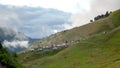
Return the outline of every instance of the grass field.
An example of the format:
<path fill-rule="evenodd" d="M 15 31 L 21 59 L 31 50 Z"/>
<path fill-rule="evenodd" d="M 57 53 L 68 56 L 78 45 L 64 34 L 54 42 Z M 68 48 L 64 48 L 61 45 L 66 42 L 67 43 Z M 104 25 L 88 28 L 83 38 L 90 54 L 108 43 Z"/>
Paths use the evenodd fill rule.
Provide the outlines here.
<path fill-rule="evenodd" d="M 43 43 L 44 43 L 48 41 L 49 42 L 45 45 L 55 42 L 56 44 L 58 41 L 60 42 L 64 40 L 78 40 L 82 37 L 83 38 L 85 38 L 85 40 L 80 40 L 80 42 L 61 51 L 59 51 L 53 54 L 48 55 L 41 57 L 41 52 L 40 54 L 32 53 L 28 53 L 28 55 L 21 54 L 18 58 L 18 60 L 22 60 L 21 62 L 23 61 L 23 57 L 29 56 L 26 59 L 23 63 L 27 68 L 119 68 L 120 66 L 120 10 L 116 10 L 118 11 L 113 12 L 109 17 L 102 19 L 99 20 L 94 22 L 95 23 L 90 23 L 86 25 L 69 30 L 58 33 L 42 40 L 35 44 L 36 45 L 41 42 L 43 41 Z M 108 33 L 103 33 L 105 31 Z M 88 30 L 91 28 L 91 31 Z M 50 39 L 50 43 L 49 41 Z"/>
<path fill-rule="evenodd" d="M 112 36 L 108 36 L 103 34 L 96 35 L 96 36 L 84 41 L 82 41 L 79 43 L 66 49 L 61 51 L 55 55 L 41 58 L 38 58 L 24 64 L 29 68 L 119 68 L 120 64 L 120 45 L 119 41 L 120 43 L 119 37 L 120 39 L 120 30 L 118 30 L 113 34 L 110 35 Z M 29 57 L 31 57 L 30 55 Z"/>

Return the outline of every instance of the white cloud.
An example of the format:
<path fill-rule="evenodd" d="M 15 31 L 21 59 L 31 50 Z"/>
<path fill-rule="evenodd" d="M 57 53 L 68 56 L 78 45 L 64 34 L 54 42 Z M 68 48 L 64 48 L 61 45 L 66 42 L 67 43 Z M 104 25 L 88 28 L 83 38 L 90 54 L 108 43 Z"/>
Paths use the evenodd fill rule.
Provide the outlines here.
<path fill-rule="evenodd" d="M 23 48 L 21 47 L 26 48 L 29 46 L 28 41 L 21 41 L 15 40 L 10 42 L 6 40 L 5 39 L 3 43 L 4 47 L 9 47 L 7 48 L 14 47 L 15 48 L 20 47 Z"/>

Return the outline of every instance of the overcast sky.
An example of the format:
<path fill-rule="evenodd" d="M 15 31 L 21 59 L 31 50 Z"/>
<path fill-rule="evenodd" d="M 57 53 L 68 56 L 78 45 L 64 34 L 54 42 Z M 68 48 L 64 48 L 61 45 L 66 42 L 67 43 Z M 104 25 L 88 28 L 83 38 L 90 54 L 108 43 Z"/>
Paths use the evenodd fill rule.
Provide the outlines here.
<path fill-rule="evenodd" d="M 90 6 L 91 0 L 0 0 L 0 3 L 3 4 L 19 6 L 30 6 L 34 7 L 39 6 L 45 8 L 52 8 L 60 10 L 67 12 L 75 13 L 84 9 L 85 10 L 90 10 Z"/>
<path fill-rule="evenodd" d="M 99 14 L 105 13 L 107 11 L 113 11 L 119 9 L 120 7 L 119 2 L 120 4 L 120 0 L 0 0 L 0 27 L 8 27 L 17 29 L 20 31 L 33 38 L 42 38 L 54 33 L 55 33 L 62 30 L 69 29 L 74 27 L 83 25 L 89 23 L 89 20 L 92 19 Z"/>

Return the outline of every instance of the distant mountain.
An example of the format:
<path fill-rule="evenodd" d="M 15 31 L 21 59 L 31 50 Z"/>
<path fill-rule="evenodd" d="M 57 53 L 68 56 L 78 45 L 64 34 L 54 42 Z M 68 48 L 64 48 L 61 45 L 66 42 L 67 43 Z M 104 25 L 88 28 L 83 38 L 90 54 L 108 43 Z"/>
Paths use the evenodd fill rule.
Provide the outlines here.
<path fill-rule="evenodd" d="M 17 31 L 17 30 L 9 28 L 4 27 L 0 27 L 0 41 L 4 41 L 5 40 L 10 41 L 17 40 L 21 41 L 25 40 L 29 40 L 30 38 L 26 36 L 22 33 Z"/>
<path fill-rule="evenodd" d="M 4 46 L 11 52 L 12 51 L 20 51 L 24 49 L 34 42 L 35 41 L 38 39 L 31 39 L 31 38 L 26 36 L 22 33 L 18 31 L 15 29 L 8 28 L 4 27 L 0 27 L 0 41 L 3 42 Z"/>

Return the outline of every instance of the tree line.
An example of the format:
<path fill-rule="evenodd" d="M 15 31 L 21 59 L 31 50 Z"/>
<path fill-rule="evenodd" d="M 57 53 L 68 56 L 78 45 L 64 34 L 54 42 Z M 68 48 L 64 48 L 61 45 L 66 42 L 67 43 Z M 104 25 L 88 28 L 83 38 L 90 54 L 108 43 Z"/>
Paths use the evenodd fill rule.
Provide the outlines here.
<path fill-rule="evenodd" d="M 107 17 L 113 12 L 109 11 L 111 12 L 107 11 L 105 12 L 107 13 L 99 15 L 95 17 L 94 16 L 94 21 Z M 90 20 L 90 22 L 93 22 L 93 20 Z"/>

